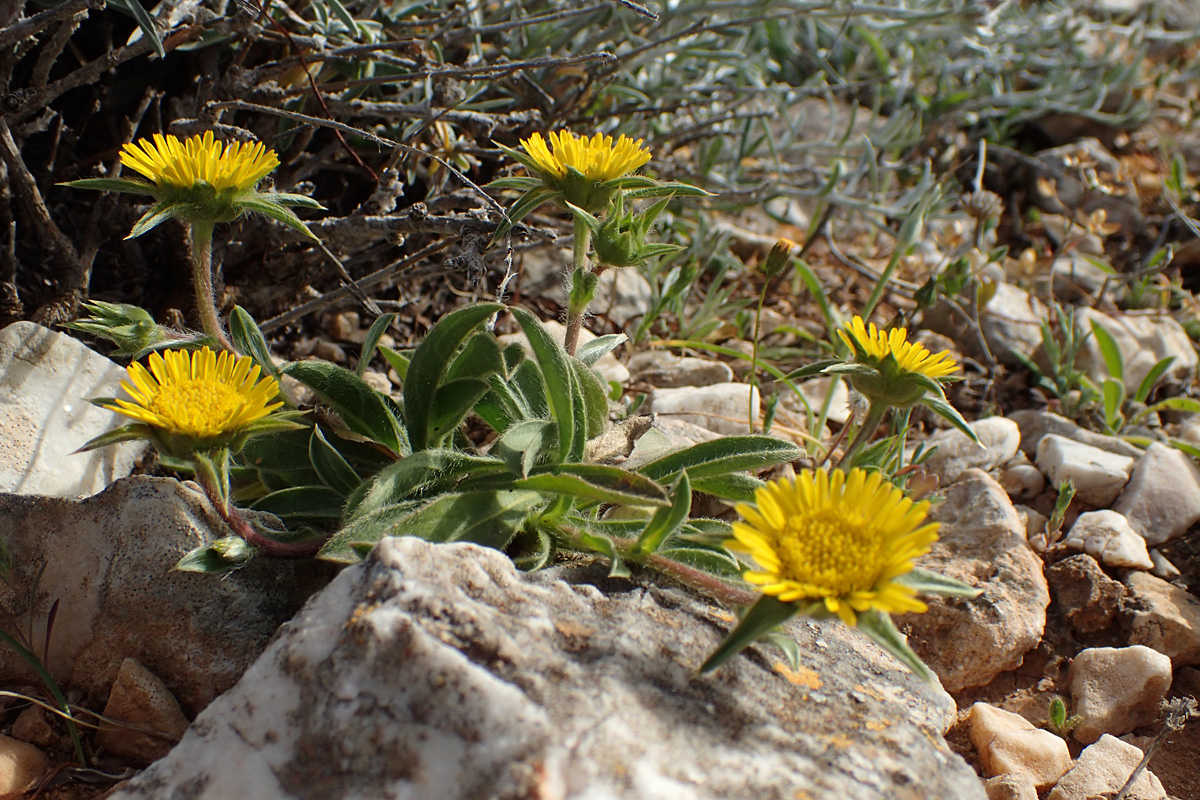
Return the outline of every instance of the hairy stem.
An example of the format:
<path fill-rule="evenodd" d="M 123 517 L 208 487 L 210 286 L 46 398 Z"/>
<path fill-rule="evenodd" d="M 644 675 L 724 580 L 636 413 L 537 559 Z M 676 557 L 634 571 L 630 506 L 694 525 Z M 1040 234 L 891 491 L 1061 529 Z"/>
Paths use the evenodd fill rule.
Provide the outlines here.
<path fill-rule="evenodd" d="M 574 242 L 572 272 L 573 284 L 569 293 L 566 329 L 564 343 L 564 347 L 567 353 L 573 356 L 577 348 L 579 336 L 587 303 L 581 303 L 576 299 L 583 290 L 583 286 L 574 285 L 586 275 L 588 269 L 586 256 L 590 243 L 591 232 L 584 220 L 577 216 L 574 222 Z"/>
<path fill-rule="evenodd" d="M 193 280 L 197 310 L 204 333 L 213 339 L 220 348 L 234 353 L 238 352 L 225 333 L 219 317 L 214 294 L 212 274 L 212 247 L 213 227 L 212 223 L 192 223 L 192 248 Z"/>
<path fill-rule="evenodd" d="M 853 459 L 863 447 L 869 441 L 883 419 L 889 407 L 887 405 L 871 401 L 862 424 L 848 448 L 837 465 L 842 468 L 849 468 L 853 466 Z"/>

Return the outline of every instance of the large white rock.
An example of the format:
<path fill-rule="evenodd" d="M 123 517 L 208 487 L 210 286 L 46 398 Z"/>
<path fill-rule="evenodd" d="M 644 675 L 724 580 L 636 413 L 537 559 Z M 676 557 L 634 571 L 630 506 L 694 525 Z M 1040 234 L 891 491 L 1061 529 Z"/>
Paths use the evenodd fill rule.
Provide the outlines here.
<path fill-rule="evenodd" d="M 1154 720 L 1158 714 L 1159 706 L 1172 682 L 1172 660 L 1163 654 L 1144 646 L 1114 648 L 1106 647 L 1085 649 L 1075 657 L 1068 672 L 1072 698 L 1072 712 L 1082 718 L 1072 734 L 1078 741 L 1087 744 L 1097 741 L 1102 734 L 1122 735 Z"/>
<path fill-rule="evenodd" d="M 87 402 L 90 398 L 122 396 L 118 381 L 125 376 L 125 370 L 72 337 L 23 320 L 0 330 L 0 431 L 0 491 L 65 497 L 90 495 L 103 489 L 113 481 L 128 475 L 147 444 L 132 442 L 75 455 L 75 451 L 93 437 L 133 421 Z"/>
<path fill-rule="evenodd" d="M 665 350 L 649 350 L 634 354 L 628 361 L 627 366 L 635 380 L 643 381 L 656 388 L 674 388 L 690 386 L 705 386 L 733 381 L 734 375 L 730 366 L 720 361 L 691 357 L 681 357 Z"/>
<path fill-rule="evenodd" d="M 1149 555 L 1145 540 L 1135 531 L 1123 515 L 1107 508 L 1078 515 L 1064 542 L 1068 548 L 1084 551 L 1109 567 L 1122 567 L 1150 570 L 1155 566 Z"/>
<path fill-rule="evenodd" d="M 1006 417 L 1017 423 L 1021 431 L 1021 450 L 1029 458 L 1035 457 L 1039 443 L 1047 434 L 1056 434 L 1071 440 L 1086 444 L 1108 452 L 1130 457 L 1136 459 L 1141 457 L 1143 450 L 1119 438 L 1087 430 L 1065 417 L 1045 411 L 1030 409 L 1021 409 L 1009 413 Z"/>
<path fill-rule="evenodd" d="M 1191 593 L 1152 575 L 1142 572 L 1132 572 L 1123 579 L 1129 594 L 1123 610 L 1130 643 L 1144 645 L 1166 655 L 1176 667 L 1200 664 L 1200 599 Z"/>
<path fill-rule="evenodd" d="M 1150 545 L 1158 545 L 1188 530 L 1200 517 L 1200 470 L 1188 455 L 1172 447 L 1157 442 L 1150 445 L 1134 467 L 1130 480 L 1117 498 L 1113 508 L 1126 517 L 1134 529 L 1143 536 Z"/>
<path fill-rule="evenodd" d="M 799 622 L 788 627 L 799 639 L 804 664 L 792 671 L 771 647 L 754 646 L 706 677 L 693 672 L 730 629 L 734 616 L 680 590 L 609 580 L 605 563 L 557 567 L 542 573 L 521 573 L 499 552 L 466 544 L 434 545 L 408 538 L 383 540 L 364 564 L 346 569 L 287 625 L 237 685 L 203 712 L 177 747 L 109 800 L 222 799 L 247 796 L 260 800 L 383 798 L 556 798 L 570 800 L 807 797 L 858 800 L 984 800 L 982 781 L 940 738 L 954 717 L 953 702 L 940 690 L 923 684 L 860 634 L 839 624 Z M 617 590 L 606 596 L 595 583 Z"/>
<path fill-rule="evenodd" d="M 969 721 L 971 741 L 979 755 L 981 768 L 988 777 L 1008 774 L 1028 778 L 1039 790 L 1050 787 L 1070 768 L 1072 761 L 1069 749 L 1064 739 L 1049 731 L 1037 728 L 1022 716 L 977 701 L 971 708 Z"/>
<path fill-rule="evenodd" d="M 972 441 L 967 435 L 955 428 L 939 431 L 929 437 L 926 443 L 927 448 L 937 447 L 924 463 L 926 468 L 941 478 L 944 484 L 953 483 L 965 470 L 973 467 L 989 471 L 1007 462 L 1017 454 L 1020 442 L 1020 430 L 1016 423 L 1004 417 L 988 417 L 970 424 L 979 439 L 979 444 Z"/>
<path fill-rule="evenodd" d="M 910 643 L 951 692 L 988 683 L 1000 673 L 1020 666 L 1026 653 L 1042 640 L 1050 597 L 1040 557 L 1027 545 L 1025 523 L 1002 487 L 986 473 L 972 468 L 945 490 L 945 500 L 930 514 L 932 519 L 940 522 L 939 539 L 930 553 L 918 560 L 917 565 L 981 588 L 984 592 L 975 599 L 926 598 L 930 609 L 925 613 L 897 616 L 897 623 L 910 632 Z"/>
<path fill-rule="evenodd" d="M 1112 336 L 1121 352 L 1124 368 L 1124 386 L 1131 397 L 1142 381 L 1159 360 L 1170 357 L 1175 359 L 1163 378 L 1179 383 L 1189 382 L 1196 375 L 1198 360 L 1197 353 L 1187 333 L 1179 322 L 1167 315 L 1123 314 L 1113 318 L 1087 306 L 1080 306 L 1075 318 L 1079 333 L 1091 333 L 1093 323 L 1100 325 Z M 1088 336 L 1076 366 L 1087 371 L 1090 378 L 1100 385 L 1109 374 L 1095 336 Z"/>
<path fill-rule="evenodd" d="M 1110 505 L 1129 480 L 1134 464 L 1133 458 L 1112 453 L 1052 433 L 1042 438 L 1037 447 L 1036 464 L 1056 486 L 1068 480 L 1073 481 L 1076 491 L 1076 499 L 1093 506 L 1102 507 Z"/>
<path fill-rule="evenodd" d="M 760 394 L 757 387 L 737 382 L 729 382 L 700 387 L 689 387 L 669 389 L 656 389 L 650 395 L 648 406 L 651 412 L 662 415 L 669 415 L 724 435 L 743 435 L 750 432 L 749 420 L 754 418 L 757 431 L 759 427 Z"/>
<path fill-rule="evenodd" d="M 193 549 L 228 534 L 203 495 L 172 479 L 137 476 L 119 480 L 103 492 L 83 500 L 0 494 L 0 534 L 12 553 L 12 574 L 0 584 L 0 603 L 10 619 L 33 619 L 35 631 L 42 631 L 55 602 L 59 606 L 45 664 L 60 683 L 99 698 L 106 696 L 126 658 L 132 656 L 161 678 L 187 711 L 195 713 L 235 682 L 249 663 L 260 653 L 275 630 L 301 603 L 294 562 L 260 559 L 223 578 L 172 570 L 179 559 Z M 0 647 L 0 676 L 40 684 L 28 665 L 7 647 Z M 38 637 L 33 646 L 40 655 L 44 643 Z"/>
<path fill-rule="evenodd" d="M 1084 749 L 1074 767 L 1063 777 L 1049 794 L 1046 800 L 1091 800 L 1102 797 L 1112 797 L 1120 790 L 1144 755 L 1141 750 L 1110 735 L 1104 735 L 1095 743 Z M 1158 778 L 1147 769 L 1142 772 L 1133 784 L 1125 800 L 1166 800 L 1167 794 Z"/>

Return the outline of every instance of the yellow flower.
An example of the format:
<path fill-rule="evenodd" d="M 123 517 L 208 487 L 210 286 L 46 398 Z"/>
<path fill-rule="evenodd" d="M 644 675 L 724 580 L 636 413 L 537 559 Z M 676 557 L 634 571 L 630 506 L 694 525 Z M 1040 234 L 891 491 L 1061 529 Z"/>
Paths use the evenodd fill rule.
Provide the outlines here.
<path fill-rule="evenodd" d="M 203 181 L 219 192 L 231 189 L 242 191 L 252 188 L 280 163 L 274 151 L 265 148 L 264 144 L 235 142 L 224 144 L 215 140 L 212 131 L 207 131 L 202 135 L 195 135 L 183 142 L 173 135 L 154 134 L 152 140 L 143 139 L 123 146 L 121 154 L 121 164 L 138 172 L 158 185 L 165 184 L 179 188 L 189 188 Z"/>
<path fill-rule="evenodd" d="M 832 474 L 823 470 L 806 470 L 793 480 L 772 481 L 755 493 L 756 505 L 738 504 L 735 508 L 744 520 L 733 524 L 734 539 L 726 543 L 731 549 L 752 556 L 761 569 L 745 572 L 744 578 L 781 602 L 823 601 L 825 608 L 850 625 L 857 624 L 857 614 L 873 609 L 885 614 L 926 611 L 926 605 L 915 597 L 915 590 L 894 580 L 912 570 L 914 559 L 928 552 L 937 538 L 938 523 L 924 523 L 930 503 L 914 503 L 877 472 L 835 470 Z"/>
<path fill-rule="evenodd" d="M 120 382 L 133 401 L 118 399 L 108 408 L 171 434 L 180 434 L 202 440 L 213 440 L 233 435 L 282 406 L 282 402 L 271 403 L 278 393 L 278 383 L 270 376 L 259 379 L 260 369 L 249 357 L 233 355 L 226 351 L 216 354 L 207 347 L 193 353 L 178 350 L 150 354 L 149 370 L 136 361 L 127 369 L 129 380 Z"/>
<path fill-rule="evenodd" d="M 953 374 L 957 369 L 957 364 L 949 352 L 945 351 L 935 355 L 922 345 L 907 341 L 907 331 L 904 327 L 887 331 L 880 329 L 873 323 L 867 328 L 861 317 L 856 316 L 837 333 L 847 345 L 857 352 L 861 349 L 877 365 L 889 355 L 893 356 L 899 369 L 906 372 L 918 373 L 935 380 Z"/>
<path fill-rule="evenodd" d="M 568 168 L 573 168 L 590 180 L 598 182 L 607 182 L 627 175 L 650 161 L 651 153 L 641 147 L 643 139 L 634 140 L 622 134 L 615 142 L 611 136 L 598 133 L 591 138 L 577 136 L 569 131 L 549 133 L 549 147 L 539 132 L 520 142 L 541 172 L 560 178 L 567 177 Z"/>

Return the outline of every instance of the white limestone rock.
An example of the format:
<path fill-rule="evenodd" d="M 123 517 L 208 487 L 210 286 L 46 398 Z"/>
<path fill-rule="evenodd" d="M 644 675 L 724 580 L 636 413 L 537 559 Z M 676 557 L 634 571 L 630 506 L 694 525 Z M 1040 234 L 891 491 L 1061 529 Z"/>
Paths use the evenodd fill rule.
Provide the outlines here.
<path fill-rule="evenodd" d="M 940 738 L 954 717 L 953 702 L 941 690 L 924 685 L 859 633 L 834 623 L 795 622 L 788 629 L 799 638 L 804 664 L 793 672 L 771 648 L 755 646 L 704 678 L 692 673 L 733 625 L 734 616 L 678 589 L 607 580 L 605 564 L 578 564 L 523 574 L 497 551 L 466 544 L 437 545 L 407 538 L 383 540 L 363 565 L 347 568 L 286 626 L 238 684 L 201 714 L 175 750 L 112 795 L 109 800 L 224 800 L 237 796 L 264 800 L 380 798 L 559 798 L 563 800 L 695 800 L 806 795 L 843 800 L 984 800 L 982 781 Z M 607 596 L 593 582 L 618 589 Z"/>
<path fill-rule="evenodd" d="M 733 370 L 724 362 L 692 357 L 681 357 L 664 350 L 651 350 L 637 353 L 628 360 L 627 366 L 635 380 L 646 382 L 657 388 L 675 388 L 691 386 L 695 387 L 732 382 L 734 378 Z"/>
<path fill-rule="evenodd" d="M 1000 363 L 1017 368 L 1022 364 L 1012 353 L 1014 349 L 1030 357 L 1041 343 L 1041 324 L 1048 312 L 1042 303 L 1023 289 L 1004 281 L 998 281 L 995 292 L 979 315 L 980 328 L 990 352 Z M 943 301 L 923 313 L 923 324 L 929 329 L 946 336 L 957 342 L 964 352 L 975 358 L 982 358 L 983 354 L 976 335 L 958 313 Z"/>
<path fill-rule="evenodd" d="M 1109 567 L 1124 567 L 1145 570 L 1153 569 L 1154 564 L 1149 555 L 1145 540 L 1135 531 L 1123 515 L 1107 509 L 1081 513 L 1072 526 L 1064 542 L 1068 548 L 1084 551 Z"/>
<path fill-rule="evenodd" d="M 16 796 L 32 788 L 36 783 L 49 769 L 50 761 L 40 749 L 31 744 L 0 734 L 0 796 Z"/>
<path fill-rule="evenodd" d="M 1125 371 L 1124 382 L 1127 394 L 1132 396 L 1151 369 L 1162 359 L 1171 357 L 1175 360 L 1165 374 L 1163 379 L 1177 383 L 1188 383 L 1196 376 L 1198 360 L 1197 353 L 1182 325 L 1169 315 L 1125 313 L 1113 318 L 1087 306 L 1081 306 L 1075 318 L 1076 326 L 1081 333 L 1091 333 L 1093 321 L 1111 334 L 1121 352 Z M 1099 385 L 1109 375 L 1096 338 L 1090 335 L 1085 341 L 1077 366 L 1087 371 L 1090 377 Z"/>
<path fill-rule="evenodd" d="M 1039 469 L 1022 453 L 1018 452 L 1016 456 L 1001 466 L 997 480 L 1010 496 L 1016 498 L 1035 498 L 1043 492 L 1046 484 L 1045 477 Z"/>
<path fill-rule="evenodd" d="M 1114 796 L 1128 779 L 1144 755 L 1140 749 L 1107 734 L 1083 750 L 1073 768 L 1063 777 L 1049 794 L 1045 800 L 1094 800 L 1094 798 Z M 1161 783 L 1155 775 L 1147 769 L 1141 773 L 1126 796 L 1126 800 L 1167 800 L 1167 795 Z"/>
<path fill-rule="evenodd" d="M 1132 572 L 1123 579 L 1129 595 L 1123 607 L 1129 642 L 1148 647 L 1169 657 L 1175 667 L 1200 664 L 1200 599 L 1192 594 L 1148 573 Z"/>
<path fill-rule="evenodd" d="M 930 609 L 924 613 L 897 616 L 896 623 L 909 632 L 910 644 L 950 692 L 989 683 L 996 675 L 1021 665 L 1024 655 L 1042 640 L 1050 597 L 1040 558 L 1026 543 L 1025 523 L 1006 493 L 994 479 L 980 470 L 970 469 L 945 490 L 945 500 L 932 511 L 930 518 L 941 523 L 938 540 L 930 553 L 917 561 L 917 565 L 981 588 L 984 592 L 975 599 L 926 598 Z"/>
<path fill-rule="evenodd" d="M 700 387 L 688 387 L 669 389 L 656 389 L 650 395 L 647 405 L 650 412 L 662 415 L 668 415 L 705 428 L 722 435 L 743 435 L 750 432 L 749 419 L 753 418 L 757 427 L 760 423 L 760 395 L 757 387 L 737 382 L 729 382 Z"/>
<path fill-rule="evenodd" d="M 1036 787 L 1031 778 L 1025 775 L 1009 774 L 1001 774 L 987 780 L 985 787 L 989 800 L 1038 800 L 1038 793 Z"/>
<path fill-rule="evenodd" d="M 850 403 L 850 395 L 846 380 L 836 380 L 831 377 L 826 376 L 802 382 L 797 387 L 814 413 L 817 414 L 823 406 L 829 393 L 833 391 L 833 396 L 829 401 L 829 407 L 828 420 L 839 425 L 844 425 L 849 419 L 851 414 Z M 785 404 L 789 398 L 785 395 Z"/>
<path fill-rule="evenodd" d="M 1121 648 L 1102 647 L 1085 649 L 1073 659 L 1068 677 L 1072 698 L 1072 712 L 1082 718 L 1072 733 L 1076 739 L 1085 744 L 1093 743 L 1105 734 L 1120 736 L 1154 720 L 1158 713 L 1158 707 L 1170 687 L 1172 678 L 1171 658 L 1148 647 L 1135 645 Z"/>
<path fill-rule="evenodd" d="M 1056 486 L 1070 479 L 1074 484 L 1077 499 L 1094 507 L 1105 507 L 1111 504 L 1127 483 L 1134 465 L 1134 458 L 1115 454 L 1051 433 L 1042 438 L 1037 447 L 1036 464 Z"/>
<path fill-rule="evenodd" d="M 1029 458 L 1035 457 L 1040 442 L 1046 435 L 1053 434 L 1112 453 L 1138 459 L 1144 451 L 1120 438 L 1086 430 L 1067 418 L 1045 411 L 1029 409 L 1021 409 L 1009 413 L 1006 417 L 1017 423 L 1021 431 L 1021 451 Z"/>
<path fill-rule="evenodd" d="M 1152 546 L 1158 545 L 1186 531 L 1200 519 L 1200 470 L 1189 456 L 1172 447 L 1157 442 L 1150 445 L 1134 467 L 1129 482 L 1117 498 L 1113 508 L 1127 518 L 1134 529 Z"/>
<path fill-rule="evenodd" d="M 944 484 L 953 483 L 966 470 L 973 467 L 989 471 L 1010 460 L 1019 452 L 1020 430 L 1016 423 L 1003 417 L 988 417 L 970 424 L 979 439 L 978 445 L 955 427 L 933 433 L 926 442 L 927 448 L 937 447 L 923 464 L 927 469 L 940 476 Z"/>
<path fill-rule="evenodd" d="M 59 607 L 45 665 L 61 684 L 101 698 L 107 694 L 126 658 L 132 656 L 158 675 L 188 711 L 195 713 L 237 680 L 281 622 L 289 618 L 302 601 L 296 583 L 295 562 L 259 559 L 221 579 L 172 569 L 188 551 L 228 534 L 203 495 L 172 479 L 139 476 L 121 479 L 100 494 L 81 500 L 0 494 L 0 535 L 11 550 L 13 567 L 10 579 L 0 583 L 0 603 L 11 619 L 33 619 L 39 631 L 56 601 Z M 0 648 L 0 673 L 8 679 L 41 683 L 25 662 L 7 648 Z"/>
<path fill-rule="evenodd" d="M 101 491 L 113 481 L 127 475 L 147 448 L 145 442 L 130 442 L 76 455 L 75 451 L 90 439 L 132 420 L 90 404 L 89 398 L 122 396 L 119 382 L 125 375 L 125 370 L 72 337 L 24 320 L 10 325 L 0 331 L 0 431 L 0 491 L 61 497 L 85 496 Z"/>
<path fill-rule="evenodd" d="M 979 755 L 981 767 L 986 776 L 1011 775 L 1028 778 L 1037 789 L 1045 789 L 1052 785 L 1070 768 L 1072 761 L 1068 746 L 1062 738 L 1049 731 L 1037 728 L 1022 716 L 977 701 L 971 708 L 969 722 L 969 737 Z"/>
<path fill-rule="evenodd" d="M 103 712 L 103 719 L 96 734 L 96 743 L 109 753 L 131 761 L 147 764 L 165 755 L 182 736 L 189 724 L 176 699 L 160 679 L 131 657 L 123 661 Z"/>

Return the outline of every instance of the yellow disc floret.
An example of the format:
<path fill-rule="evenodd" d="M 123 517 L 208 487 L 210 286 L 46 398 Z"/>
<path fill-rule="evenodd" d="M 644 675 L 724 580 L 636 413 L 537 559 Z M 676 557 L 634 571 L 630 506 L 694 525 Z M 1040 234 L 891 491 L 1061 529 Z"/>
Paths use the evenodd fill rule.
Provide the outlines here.
<path fill-rule="evenodd" d="M 224 350 L 218 356 L 208 347 L 193 353 L 177 350 L 151 354 L 148 369 L 136 361 L 127 369 L 129 380 L 120 383 L 133 401 L 117 399 L 113 410 L 172 434 L 181 434 L 203 440 L 217 439 L 234 434 L 282 406 L 282 402 L 271 403 L 278 393 L 278 384 L 272 376 L 259 379 L 261 369 L 247 356 L 236 357 Z"/>
<path fill-rule="evenodd" d="M 855 341 L 873 362 L 878 363 L 890 354 L 894 357 L 899 368 L 904 371 L 922 374 L 933 379 L 949 376 L 957 370 L 957 363 L 947 350 L 935 355 L 922 345 L 907 341 L 908 331 L 904 328 L 898 328 L 887 331 L 879 328 L 872 322 L 868 328 L 861 317 L 856 316 L 837 332 L 843 341 L 854 350 Z"/>
<path fill-rule="evenodd" d="M 643 139 L 634 140 L 622 134 L 615 140 L 610 136 L 598 133 L 590 138 L 577 136 L 568 130 L 549 133 L 549 146 L 540 133 L 536 133 L 520 143 L 542 172 L 561 179 L 566 176 L 568 167 L 573 168 L 590 180 L 601 182 L 607 182 L 627 175 L 650 161 L 652 153 L 641 147 Z"/>
<path fill-rule="evenodd" d="M 781 602 L 822 601 L 827 609 L 852 626 L 857 623 L 857 613 L 873 609 L 887 614 L 927 610 L 913 590 L 893 579 L 912 571 L 914 559 L 928 552 L 937 538 L 938 523 L 924 523 L 930 503 L 912 503 L 897 487 L 883 481 L 880 473 L 854 469 L 849 471 L 806 470 L 794 479 L 774 481 L 755 492 L 756 505 L 738 504 L 736 509 L 743 519 L 733 524 L 734 539 L 727 543 L 732 549 L 751 556 L 761 569 L 746 571 L 744 578 Z"/>
<path fill-rule="evenodd" d="M 203 181 L 219 192 L 231 189 L 242 191 L 253 188 L 280 163 L 275 152 L 258 143 L 235 142 L 224 144 L 215 140 L 212 131 L 207 131 L 202 135 L 196 135 L 182 141 L 173 135 L 154 134 L 151 140 L 142 139 L 135 143 L 127 143 L 122 147 L 121 164 L 136 171 L 160 186 L 165 184 L 180 188 L 190 188 Z"/>

